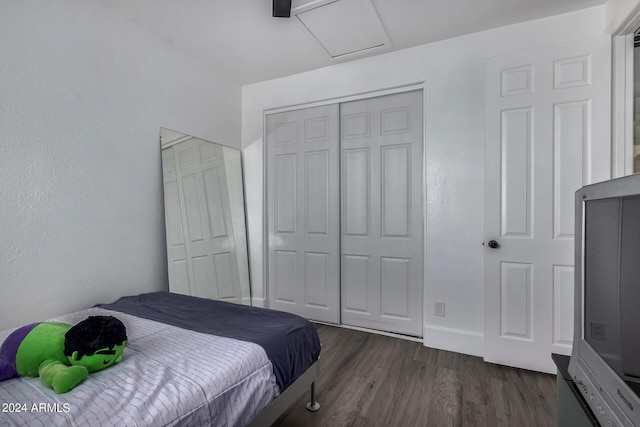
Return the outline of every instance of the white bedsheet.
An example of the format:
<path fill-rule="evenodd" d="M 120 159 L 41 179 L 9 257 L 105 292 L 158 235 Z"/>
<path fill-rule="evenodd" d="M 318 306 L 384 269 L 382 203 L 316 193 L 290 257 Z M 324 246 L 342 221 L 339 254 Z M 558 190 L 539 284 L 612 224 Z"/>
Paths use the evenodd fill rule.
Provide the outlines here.
<path fill-rule="evenodd" d="M 252 343 L 190 331 L 118 312 L 97 308 L 91 308 L 50 320 L 75 324 L 91 315 L 111 315 L 120 319 L 126 327 L 129 340 L 121 362 L 103 371 L 93 373 L 68 393 L 58 395 L 35 378 L 20 377 L 0 382 L 0 426 L 176 426 L 244 426 L 279 394 L 271 363 L 261 346 Z M 0 331 L 1 343 L 11 331 Z"/>

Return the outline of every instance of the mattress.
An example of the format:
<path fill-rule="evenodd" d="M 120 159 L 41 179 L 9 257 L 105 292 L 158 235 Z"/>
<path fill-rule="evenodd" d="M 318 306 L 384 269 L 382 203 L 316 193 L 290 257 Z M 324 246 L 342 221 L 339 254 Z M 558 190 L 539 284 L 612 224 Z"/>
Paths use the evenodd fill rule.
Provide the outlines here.
<path fill-rule="evenodd" d="M 146 318 L 101 307 L 93 307 L 49 320 L 74 324 L 92 315 L 112 315 L 121 320 L 127 329 L 128 342 L 121 362 L 105 370 L 92 373 L 70 392 L 60 395 L 43 385 L 38 378 L 20 377 L 0 382 L 0 426 L 102 426 L 115 425 L 138 426 L 201 426 L 205 425 L 226 426 L 245 426 L 280 393 L 273 364 L 262 345 L 246 340 L 196 331 Z M 0 343 L 12 331 L 0 331 Z"/>
<path fill-rule="evenodd" d="M 285 389 L 313 363 L 318 359 L 321 347 L 318 335 L 314 326 L 302 317 L 285 312 L 166 292 L 155 292 L 124 297 L 111 304 L 101 305 L 101 307 L 127 313 L 196 331 L 243 340 L 259 344 L 266 352 L 273 365 L 277 383 L 281 390 Z"/>

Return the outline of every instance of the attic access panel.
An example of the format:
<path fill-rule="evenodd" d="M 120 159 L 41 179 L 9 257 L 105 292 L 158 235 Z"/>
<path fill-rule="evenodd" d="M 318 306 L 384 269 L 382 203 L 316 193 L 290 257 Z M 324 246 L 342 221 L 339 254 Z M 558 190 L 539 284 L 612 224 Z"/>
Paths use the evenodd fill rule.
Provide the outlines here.
<path fill-rule="evenodd" d="M 291 11 L 321 47 L 332 59 L 345 59 L 358 55 L 362 55 L 389 48 L 391 47 L 389 39 L 377 13 L 370 0 L 338 0 L 330 2 L 311 2 L 306 6 L 302 6 Z"/>

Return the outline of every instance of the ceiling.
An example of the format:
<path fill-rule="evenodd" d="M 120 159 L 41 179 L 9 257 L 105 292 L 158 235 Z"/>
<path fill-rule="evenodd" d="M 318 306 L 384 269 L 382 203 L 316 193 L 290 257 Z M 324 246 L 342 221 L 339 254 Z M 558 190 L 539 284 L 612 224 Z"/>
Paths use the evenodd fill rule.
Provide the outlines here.
<path fill-rule="evenodd" d="M 428 43 L 505 25 L 541 18 L 604 4 L 606 0 L 292 0 L 291 18 L 272 18 L 272 0 L 98 0 L 103 4 L 170 44 L 185 51 L 242 85 L 268 80 L 355 59 Z"/>

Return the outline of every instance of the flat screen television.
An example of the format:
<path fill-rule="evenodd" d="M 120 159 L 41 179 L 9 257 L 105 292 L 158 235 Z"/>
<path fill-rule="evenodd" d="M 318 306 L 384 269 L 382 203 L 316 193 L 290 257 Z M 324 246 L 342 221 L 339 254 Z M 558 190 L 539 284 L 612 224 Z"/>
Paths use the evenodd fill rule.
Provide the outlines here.
<path fill-rule="evenodd" d="M 640 174 L 621 178 L 586 186 L 576 192 L 575 285 L 575 319 L 573 348 L 569 366 L 569 373 L 601 425 L 627 425 L 640 426 Z"/>

